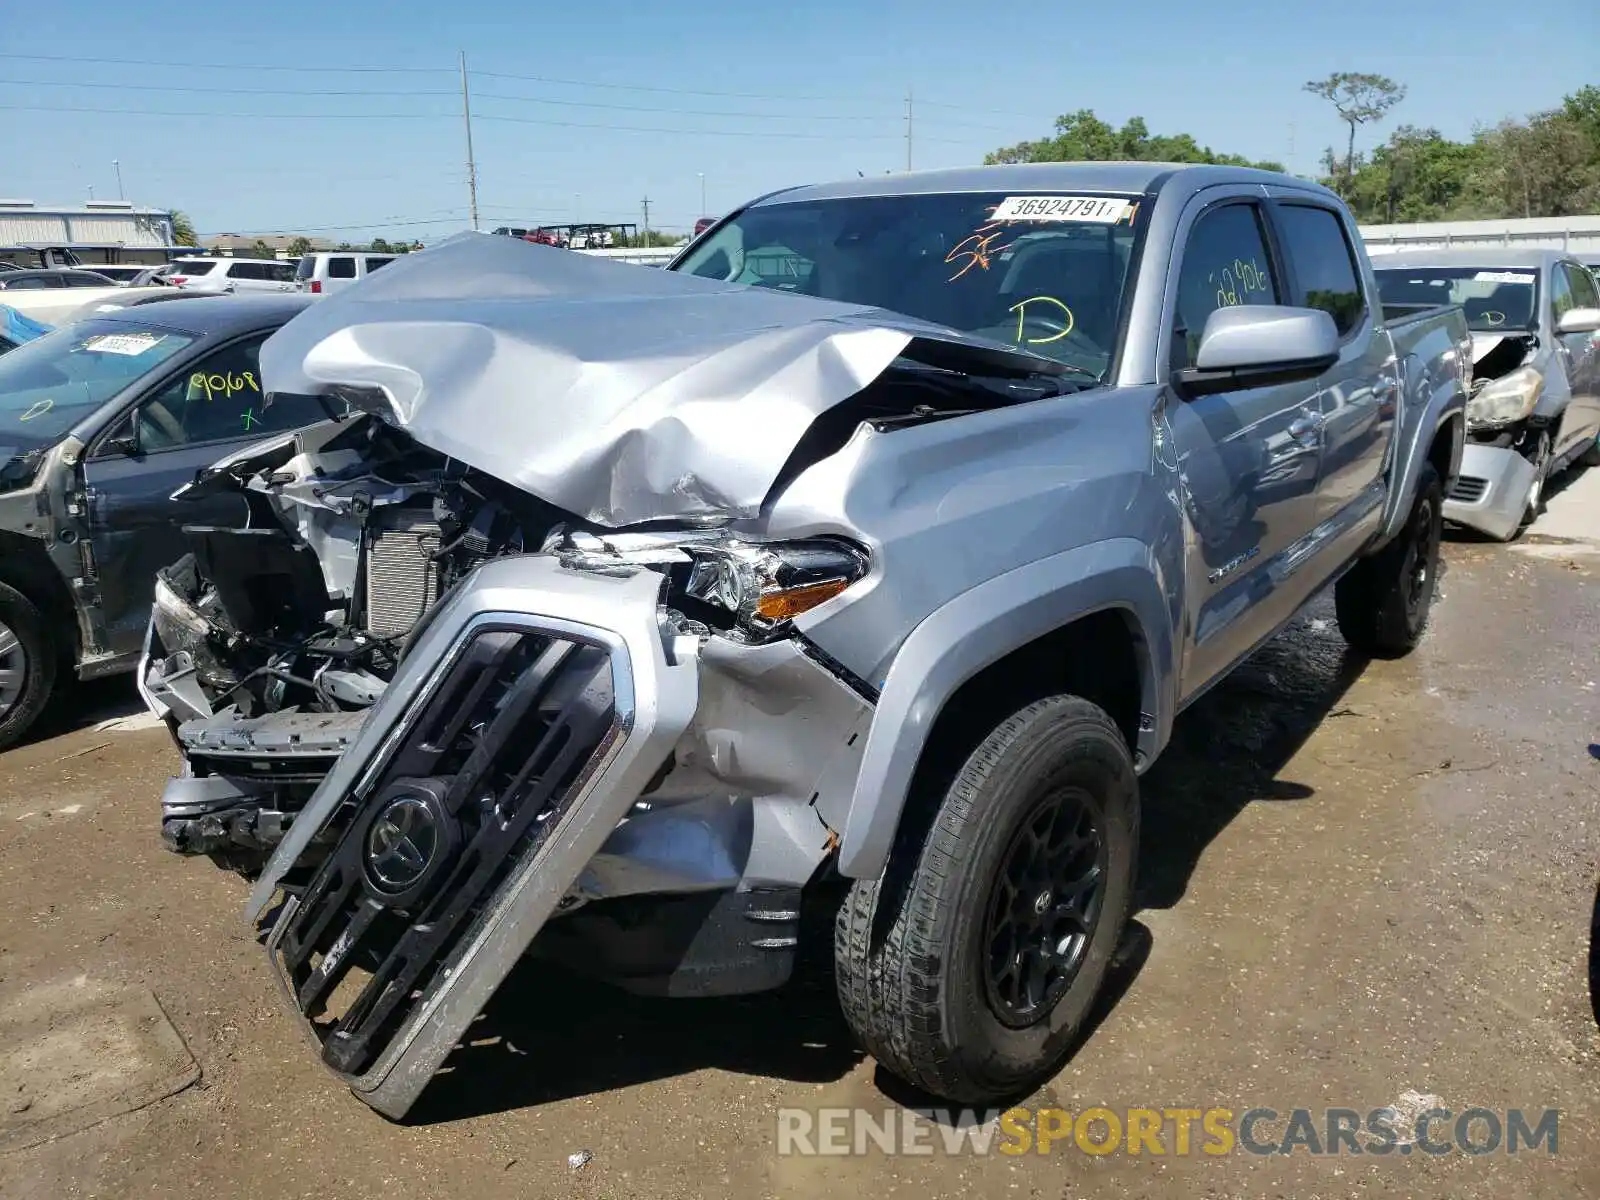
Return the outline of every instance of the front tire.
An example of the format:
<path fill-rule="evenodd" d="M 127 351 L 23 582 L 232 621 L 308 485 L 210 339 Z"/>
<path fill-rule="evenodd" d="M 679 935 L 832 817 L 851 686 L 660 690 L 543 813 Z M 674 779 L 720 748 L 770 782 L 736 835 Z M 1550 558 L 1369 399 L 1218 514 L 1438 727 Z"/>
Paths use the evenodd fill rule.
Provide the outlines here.
<path fill-rule="evenodd" d="M 931 1094 L 960 1104 L 991 1104 L 1033 1090 L 1052 1077 L 1069 1054 L 1103 984 L 1131 906 L 1139 835 L 1138 785 L 1131 756 L 1121 733 L 1103 709 L 1075 696 L 1057 696 L 1033 703 L 1004 720 L 971 753 L 952 779 L 925 781 L 908 802 L 908 814 L 921 802 L 938 806 L 925 838 L 902 838 L 881 879 L 854 883 L 838 915 L 835 936 L 836 973 L 841 1006 L 857 1038 L 887 1071 Z"/>
<path fill-rule="evenodd" d="M 1339 628 L 1351 648 L 1373 657 L 1398 657 L 1410 653 L 1420 642 L 1426 629 L 1437 579 L 1442 526 L 1443 490 L 1437 471 L 1431 464 L 1423 466 L 1412 511 L 1401 533 L 1377 554 L 1358 561 L 1335 585 L 1335 606 Z"/>
<path fill-rule="evenodd" d="M 23 738 L 44 709 L 55 686 L 58 665 L 55 644 L 38 609 L 24 594 L 5 584 L 0 584 L 0 750 L 8 748 Z"/>

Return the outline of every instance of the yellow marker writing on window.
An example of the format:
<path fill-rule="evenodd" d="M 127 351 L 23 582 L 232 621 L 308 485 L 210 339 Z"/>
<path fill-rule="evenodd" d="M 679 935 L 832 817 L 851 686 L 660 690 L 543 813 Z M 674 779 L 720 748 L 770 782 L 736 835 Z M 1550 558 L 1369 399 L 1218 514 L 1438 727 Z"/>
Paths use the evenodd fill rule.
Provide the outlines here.
<path fill-rule="evenodd" d="M 1007 310 L 1018 314 L 1018 323 L 1015 341 L 1019 344 L 1035 345 L 1046 344 L 1063 338 L 1072 332 L 1075 325 L 1075 317 L 1072 311 L 1064 302 L 1049 296 L 1036 296 L 1023 300 Z M 1050 336 L 1041 338 L 1024 338 L 1024 328 L 1027 317 L 1028 306 L 1041 303 L 1053 305 L 1065 315 L 1065 325 L 1060 331 Z"/>
<path fill-rule="evenodd" d="M 53 407 L 53 398 L 46 398 L 35 403 L 19 417 L 19 421 L 25 422 L 49 412 Z"/>
<path fill-rule="evenodd" d="M 260 388 L 252 372 L 238 373 L 216 373 L 196 372 L 191 375 L 189 382 L 191 389 L 203 391 L 208 401 L 214 400 L 219 395 L 228 398 L 238 392 L 249 391 L 259 393 Z"/>

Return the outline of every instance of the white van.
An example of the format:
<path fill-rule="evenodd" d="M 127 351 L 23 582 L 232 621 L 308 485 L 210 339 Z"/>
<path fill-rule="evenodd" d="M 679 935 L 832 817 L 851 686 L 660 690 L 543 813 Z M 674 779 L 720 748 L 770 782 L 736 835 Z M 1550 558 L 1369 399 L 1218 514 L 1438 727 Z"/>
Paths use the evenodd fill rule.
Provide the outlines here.
<path fill-rule="evenodd" d="M 392 261 L 396 255 L 356 251 L 309 252 L 300 258 L 295 278 L 297 290 L 314 294 L 326 294 L 346 287 Z"/>
<path fill-rule="evenodd" d="M 287 292 L 293 290 L 294 264 L 283 260 L 219 257 L 175 259 L 165 277 L 166 283 L 189 290 L 226 294 L 261 292 Z"/>

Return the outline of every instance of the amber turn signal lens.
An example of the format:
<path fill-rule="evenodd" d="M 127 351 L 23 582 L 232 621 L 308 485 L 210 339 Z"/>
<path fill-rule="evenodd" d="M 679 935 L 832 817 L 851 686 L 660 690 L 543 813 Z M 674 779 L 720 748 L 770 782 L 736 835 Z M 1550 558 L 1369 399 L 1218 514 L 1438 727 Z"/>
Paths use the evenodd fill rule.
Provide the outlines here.
<path fill-rule="evenodd" d="M 768 622 L 778 622 L 791 619 L 812 609 L 843 592 L 849 585 L 850 581 L 842 577 L 768 593 L 761 596 L 755 606 L 755 615 Z"/>

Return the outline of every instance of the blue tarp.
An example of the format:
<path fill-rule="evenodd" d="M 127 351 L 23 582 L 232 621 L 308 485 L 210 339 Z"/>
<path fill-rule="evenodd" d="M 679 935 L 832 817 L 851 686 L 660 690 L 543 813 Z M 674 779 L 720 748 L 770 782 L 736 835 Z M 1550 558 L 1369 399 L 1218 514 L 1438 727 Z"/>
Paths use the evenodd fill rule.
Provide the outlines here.
<path fill-rule="evenodd" d="M 53 327 L 35 321 L 6 305 L 0 303 L 0 335 L 15 343 L 20 344 L 34 339 L 52 331 Z"/>

